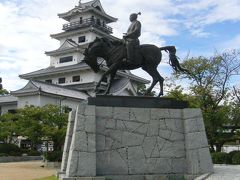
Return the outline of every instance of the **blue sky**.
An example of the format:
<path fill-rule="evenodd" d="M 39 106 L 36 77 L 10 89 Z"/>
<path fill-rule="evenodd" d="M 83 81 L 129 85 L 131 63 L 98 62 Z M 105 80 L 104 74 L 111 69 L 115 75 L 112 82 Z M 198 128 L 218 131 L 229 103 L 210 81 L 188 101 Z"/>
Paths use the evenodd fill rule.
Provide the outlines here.
<path fill-rule="evenodd" d="M 142 24 L 142 30 L 141 43 L 150 43 L 158 46 L 175 45 L 177 49 L 178 56 L 183 59 L 188 55 L 191 57 L 200 55 L 207 56 L 213 56 L 216 50 L 220 53 L 228 49 L 240 49 L 240 0 L 153 0 L 149 1 L 137 0 L 101 0 L 103 7 L 108 14 L 118 18 L 118 22 L 109 25 L 114 28 L 114 35 L 121 38 L 123 33 L 127 30 L 129 23 L 128 17 L 131 12 L 142 12 L 142 15 L 138 17 Z M 61 32 L 62 24 L 67 22 L 58 18 L 57 14 L 65 12 L 71 9 L 78 4 L 78 0 L 13 0 L 0 0 L 0 75 L 3 79 L 3 86 L 9 90 L 16 90 L 24 86 L 27 82 L 18 78 L 18 75 L 29 72 L 48 67 L 50 64 L 49 58 L 43 52 L 57 49 L 59 45 L 58 41 L 50 38 L 50 34 Z M 172 71 L 167 63 L 166 53 L 163 60 L 158 69 L 164 77 L 169 76 Z M 143 77 L 150 79 L 141 69 L 133 72 Z M 232 84 L 237 84 L 237 78 L 235 78 Z M 86 3 L 86 0 L 81 1 Z"/>

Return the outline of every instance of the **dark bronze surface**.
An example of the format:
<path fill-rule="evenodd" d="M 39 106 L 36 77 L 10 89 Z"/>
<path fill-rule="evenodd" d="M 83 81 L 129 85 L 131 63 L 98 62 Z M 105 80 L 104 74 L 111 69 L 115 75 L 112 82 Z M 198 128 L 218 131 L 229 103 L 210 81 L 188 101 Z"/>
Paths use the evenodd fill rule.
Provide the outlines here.
<path fill-rule="evenodd" d="M 126 107 L 145 108 L 160 108 L 179 109 L 188 108 L 188 102 L 184 101 L 179 101 L 175 99 L 171 98 L 153 97 L 125 96 L 115 96 L 103 95 L 99 95 L 95 97 L 89 97 L 88 100 L 88 104 L 91 105 L 101 106 L 112 107 Z"/>

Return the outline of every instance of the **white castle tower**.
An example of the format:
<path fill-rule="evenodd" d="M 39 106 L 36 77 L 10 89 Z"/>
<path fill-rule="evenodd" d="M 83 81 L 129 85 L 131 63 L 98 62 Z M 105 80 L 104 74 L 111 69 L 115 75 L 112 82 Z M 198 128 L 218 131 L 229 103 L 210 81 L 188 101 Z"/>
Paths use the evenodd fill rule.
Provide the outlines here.
<path fill-rule="evenodd" d="M 24 99 L 20 106 L 21 107 L 26 104 L 40 105 L 29 99 L 27 101 L 25 96 L 29 96 L 32 92 L 32 96 L 38 92 L 41 94 L 50 94 L 65 97 L 71 97 L 74 93 L 79 95 L 72 98 L 85 99 L 89 96 L 95 96 L 94 90 L 96 85 L 100 78 L 102 73 L 107 70 L 107 66 L 102 67 L 100 72 L 96 74 L 91 70 L 89 66 L 82 62 L 84 58 L 83 52 L 90 42 L 94 41 L 95 37 L 104 37 L 113 40 L 120 40 L 112 35 L 113 30 L 109 25 L 109 23 L 117 22 L 117 19 L 107 14 L 104 10 L 99 0 L 94 0 L 89 2 L 83 3 L 79 0 L 79 4 L 67 12 L 58 14 L 59 17 L 67 21 L 67 23 L 63 25 L 62 32 L 50 35 L 53 38 L 60 42 L 59 48 L 55 50 L 46 52 L 44 53 L 50 57 L 50 66 L 46 68 L 25 74 L 20 75 L 21 78 L 31 81 L 23 88 L 17 91 L 11 93 L 19 99 Z M 149 83 L 149 81 L 134 75 L 129 72 L 131 71 L 118 71 L 117 75 L 110 92 L 115 95 L 136 95 L 137 85 Z M 100 85 L 102 90 L 106 89 L 107 80 Z M 47 103 L 52 103 L 49 99 L 39 104 L 43 105 Z M 40 91 L 44 91 L 44 93 L 40 93 Z"/>

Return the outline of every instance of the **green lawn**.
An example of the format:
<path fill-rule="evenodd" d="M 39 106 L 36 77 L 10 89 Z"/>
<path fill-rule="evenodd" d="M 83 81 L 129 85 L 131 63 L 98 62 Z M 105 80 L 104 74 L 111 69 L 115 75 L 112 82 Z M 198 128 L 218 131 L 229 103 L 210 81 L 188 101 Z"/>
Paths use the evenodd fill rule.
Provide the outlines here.
<path fill-rule="evenodd" d="M 57 177 L 55 176 L 51 176 L 47 177 L 38 179 L 35 180 L 57 180 Z"/>

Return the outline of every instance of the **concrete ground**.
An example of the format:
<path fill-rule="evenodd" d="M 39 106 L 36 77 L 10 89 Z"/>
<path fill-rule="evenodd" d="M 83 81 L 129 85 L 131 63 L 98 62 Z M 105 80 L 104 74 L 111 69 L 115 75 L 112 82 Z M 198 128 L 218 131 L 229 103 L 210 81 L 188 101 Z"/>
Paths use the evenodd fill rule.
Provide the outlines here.
<path fill-rule="evenodd" d="M 42 161 L 30 161 L 28 162 L 23 162 L 5 163 L 0 163 L 0 180 L 32 180 L 44 177 L 50 176 L 56 174 L 56 169 L 51 169 L 40 167 L 44 164 L 43 163 Z"/>
<path fill-rule="evenodd" d="M 6 163 L 0 163 L 0 180 L 32 180 L 44 177 L 47 177 L 56 174 L 56 169 L 51 169 L 40 167 L 43 165 L 43 161 L 32 161 L 28 162 L 24 162 Z M 214 169 L 215 173 L 204 179 L 209 180 L 240 180 L 240 165 L 214 165 Z"/>
<path fill-rule="evenodd" d="M 214 165 L 214 172 L 215 170 L 214 174 L 210 175 L 206 180 L 240 180 L 240 165 Z"/>

